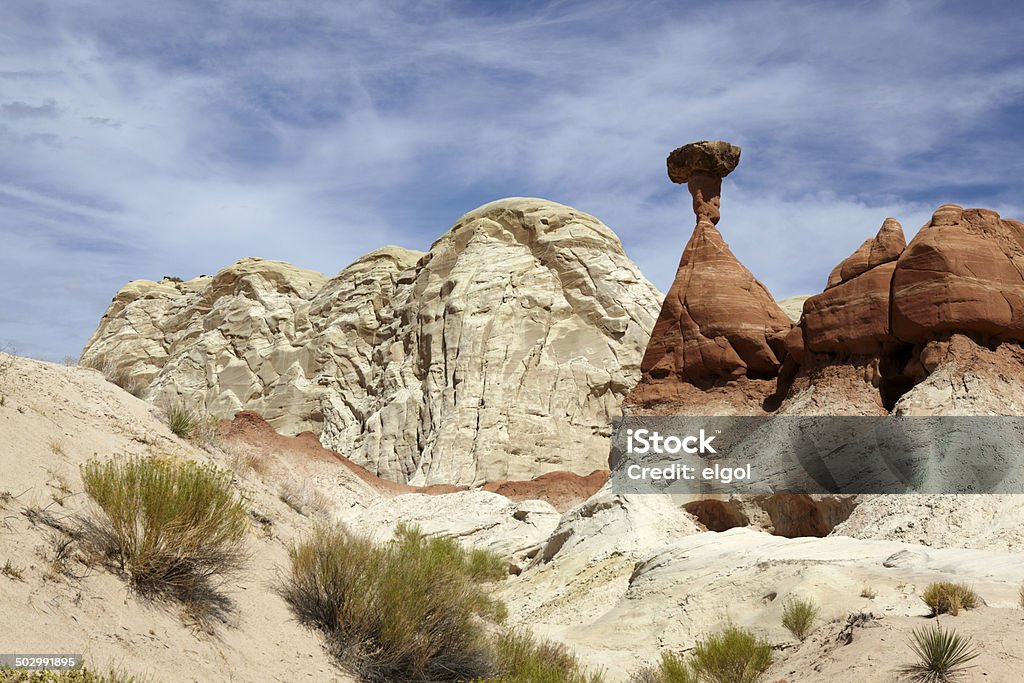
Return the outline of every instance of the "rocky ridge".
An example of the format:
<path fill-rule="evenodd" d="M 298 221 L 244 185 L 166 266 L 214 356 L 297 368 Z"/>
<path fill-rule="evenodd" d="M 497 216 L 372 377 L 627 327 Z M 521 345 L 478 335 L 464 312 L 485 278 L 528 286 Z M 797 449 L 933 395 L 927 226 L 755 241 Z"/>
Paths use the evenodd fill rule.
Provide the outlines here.
<path fill-rule="evenodd" d="M 504 480 L 526 480 L 549 471 L 569 471 L 583 476 L 606 466 L 610 422 L 636 378 L 660 295 L 625 254 L 615 234 L 594 217 L 551 201 L 514 198 L 493 202 L 465 215 L 424 254 L 391 246 L 366 255 L 332 278 L 277 262 L 246 258 L 215 275 L 186 281 L 133 281 L 118 293 L 83 353 L 81 360 L 162 407 L 182 402 L 228 419 L 241 410 L 257 411 L 282 433 L 315 432 L 323 444 L 388 479 L 420 485 L 439 483 L 467 485 Z"/>
<path fill-rule="evenodd" d="M 1024 224 L 983 209 L 966 209 L 953 204 L 942 205 L 908 245 L 898 220 L 887 218 L 877 233 L 831 271 L 824 292 L 805 298 L 798 318 L 792 321 L 773 300 L 767 289 L 733 256 L 717 228 L 721 193 L 706 190 L 708 174 L 721 173 L 716 182 L 736 168 L 740 151 L 729 143 L 704 141 L 674 150 L 667 161 L 670 180 L 689 183 L 697 224 L 684 250 L 678 273 L 664 303 L 642 363 L 642 378 L 624 403 L 631 414 L 756 414 L 827 415 L 949 414 L 1019 414 L 1019 382 L 1003 380 L 1024 373 L 1019 344 L 1024 340 Z M 982 387 L 999 390 L 1006 400 L 996 399 Z M 981 371 L 967 374 L 966 365 Z"/>

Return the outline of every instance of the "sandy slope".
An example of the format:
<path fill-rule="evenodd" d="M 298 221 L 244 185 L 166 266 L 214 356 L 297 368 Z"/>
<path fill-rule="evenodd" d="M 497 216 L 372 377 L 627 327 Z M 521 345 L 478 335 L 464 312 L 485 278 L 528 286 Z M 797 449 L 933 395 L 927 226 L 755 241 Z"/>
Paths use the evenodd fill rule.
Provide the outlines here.
<path fill-rule="evenodd" d="M 979 499 L 965 508 L 955 501 L 877 499 L 847 526 L 859 536 L 788 539 L 740 527 L 723 533 L 706 532 L 668 499 L 655 496 L 614 496 L 607 488 L 560 516 L 549 503 L 509 500 L 489 491 L 467 491 L 432 496 L 378 484 L 375 478 L 350 467 L 309 438 L 271 437 L 257 424 L 224 432 L 217 446 L 206 450 L 172 436 L 152 407 L 106 382 L 94 371 L 21 359 L 0 381 L 0 566 L 9 561 L 22 578 L 0 575 L 0 651 L 82 652 L 96 668 L 113 666 L 160 681 L 353 681 L 330 661 L 317 634 L 297 624 L 273 587 L 287 561 L 287 547 L 319 520 L 337 519 L 383 540 L 398 520 L 418 521 L 429 533 L 445 533 L 511 554 L 521 573 L 501 587 L 500 594 L 509 604 L 511 624 L 566 643 L 590 664 L 606 669 L 609 681 L 622 681 L 640 664 L 655 661 L 661 649 L 686 650 L 706 633 L 730 621 L 754 630 L 777 646 L 777 660 L 765 683 L 847 680 L 888 681 L 912 658 L 906 641 L 913 628 L 929 623 L 918 593 L 931 580 L 953 580 L 973 584 L 987 606 L 942 622 L 972 636 L 983 653 L 967 680 L 1015 683 L 1024 679 L 1024 666 L 1016 646 L 1024 637 L 1024 611 L 1017 607 L 1017 590 L 1024 578 L 1024 554 L 1013 530 L 1017 508 Z M 176 607 L 139 600 L 118 576 L 72 561 L 70 577 L 52 572 L 55 530 L 25 514 L 39 509 L 60 525 L 87 508 L 77 470 L 80 462 L 117 453 L 178 455 L 232 466 L 253 510 L 252 559 L 246 574 L 226 588 L 236 607 L 228 619 L 207 629 L 192 627 Z M 779 625 L 782 603 L 795 596 L 818 599 L 826 620 L 808 641 L 799 644 Z M 970 548 L 941 548 L 905 542 L 921 532 L 936 547 L 979 530 L 978 518 L 987 519 L 992 532 Z M 882 616 L 855 630 L 848 645 L 838 641 L 847 613 L 862 611 Z M 914 532 L 906 535 L 870 521 L 886 517 Z M 966 510 L 973 527 L 958 526 L 956 513 Z M 951 539 L 939 533 L 945 518 Z M 865 584 L 876 596 L 860 595 Z"/>
<path fill-rule="evenodd" d="M 174 454 L 201 459 L 214 457 L 173 436 L 145 403 L 109 384 L 95 371 L 21 359 L 0 381 L 6 404 L 0 408 L 0 491 L 13 495 L 0 512 L 0 567 L 7 561 L 22 574 L 22 580 L 0 575 L 0 652 L 83 653 L 94 667 L 116 666 L 130 673 L 148 674 L 158 681 L 350 681 L 327 658 L 316 634 L 297 624 L 272 586 L 287 561 L 287 546 L 311 521 L 295 512 L 254 480 L 238 482 L 251 493 L 253 509 L 270 521 L 268 533 L 254 520 L 251 544 L 253 555 L 247 574 L 226 588 L 236 607 L 229 619 L 206 630 L 189 627 L 175 607 L 147 603 L 126 590 L 124 582 L 109 573 L 73 562 L 71 568 L 77 578 L 50 576 L 50 560 L 53 556 L 51 539 L 59 534 L 44 524 L 32 525 L 23 512 L 35 506 L 66 522 L 86 506 L 77 466 L 94 455 L 129 454 Z"/>

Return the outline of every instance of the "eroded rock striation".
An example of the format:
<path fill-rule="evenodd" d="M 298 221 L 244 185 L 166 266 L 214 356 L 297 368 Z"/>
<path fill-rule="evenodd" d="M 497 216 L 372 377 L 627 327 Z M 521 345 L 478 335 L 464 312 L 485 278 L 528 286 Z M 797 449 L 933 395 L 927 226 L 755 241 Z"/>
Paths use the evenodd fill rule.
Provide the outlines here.
<path fill-rule="evenodd" d="M 255 410 L 283 434 L 313 431 L 325 445 L 383 477 L 404 483 L 469 485 L 498 480 L 526 480 L 557 469 L 585 475 L 606 466 L 611 417 L 619 413 L 622 398 L 635 383 L 661 295 L 626 256 L 616 235 L 596 218 L 566 206 L 538 199 L 513 198 L 493 202 L 465 215 L 424 254 L 391 246 L 364 256 L 332 278 L 274 261 L 247 258 L 215 275 L 187 281 L 132 282 L 119 292 L 84 351 L 82 361 L 136 387 L 144 397 L 162 406 L 183 402 L 228 419 L 240 410 Z"/>
<path fill-rule="evenodd" d="M 995 340 L 1024 341 L 1024 223 L 1003 219 L 994 211 L 983 209 L 967 209 L 947 203 L 935 212 L 930 222 L 923 227 L 900 258 L 892 281 L 893 295 L 892 331 L 900 340 L 910 343 L 920 343 L 957 332 Z"/>
<path fill-rule="evenodd" d="M 897 259 L 907 246 L 901 225 L 893 218 L 887 218 L 875 237 L 867 241 L 832 271 L 825 291 L 806 300 L 803 307 L 804 347 L 810 351 L 820 352 L 866 354 L 879 352 L 884 343 L 896 340 L 891 333 L 889 320 L 890 286 Z"/>
<path fill-rule="evenodd" d="M 740 149 L 728 143 L 703 141 L 684 146 L 672 152 L 667 161 L 669 177 L 675 182 L 687 182 L 694 199 L 696 226 L 684 250 L 676 276 L 664 302 L 642 362 L 642 380 L 630 400 L 637 403 L 649 403 L 669 399 L 680 381 L 704 387 L 744 377 L 769 378 L 776 374 L 781 363 L 780 353 L 792 322 L 764 286 L 735 257 L 715 225 L 720 220 L 720 180 L 735 168 L 739 160 Z"/>
<path fill-rule="evenodd" d="M 628 397 L 624 408 L 633 414 L 832 414 L 874 415 L 890 413 L 909 391 L 926 381 L 939 367 L 954 368 L 1007 342 L 1024 342 L 1024 225 L 984 209 L 966 209 L 952 204 L 942 205 L 908 245 L 899 221 L 887 217 L 878 232 L 832 270 L 823 292 L 806 298 L 795 320 L 787 316 L 764 287 L 732 254 L 718 230 L 721 179 L 736 169 L 741 151 L 730 143 L 702 141 L 673 150 L 667 161 L 671 181 L 689 184 L 697 224 L 684 250 L 676 278 L 667 295 L 643 359 L 641 381 Z M 1000 355 L 1000 363 L 1015 363 L 1016 353 Z M 946 343 L 956 334 L 964 338 L 955 345 Z M 903 405 L 930 403 L 921 397 Z M 990 404 L 971 399 L 974 406 Z"/>

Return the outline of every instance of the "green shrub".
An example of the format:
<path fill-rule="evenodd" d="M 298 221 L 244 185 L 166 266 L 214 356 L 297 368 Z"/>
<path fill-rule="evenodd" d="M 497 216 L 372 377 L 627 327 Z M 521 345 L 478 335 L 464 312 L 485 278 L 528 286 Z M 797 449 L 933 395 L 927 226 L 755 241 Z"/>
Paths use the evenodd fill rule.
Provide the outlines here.
<path fill-rule="evenodd" d="M 177 598 L 204 612 L 204 608 L 225 604 L 212 582 L 240 570 L 248 556 L 244 545 L 249 523 L 244 503 L 236 497 L 231 485 L 231 474 L 210 465 L 166 459 L 116 457 L 106 461 L 91 460 L 80 467 L 85 491 L 100 510 L 84 520 L 83 535 L 85 543 L 111 564 L 127 574 L 133 587 L 142 592 Z"/>
<path fill-rule="evenodd" d="M 77 670 L 65 671 L 35 671 L 0 669 L 0 683 L 141 683 L 141 679 L 115 671 L 104 674 L 97 673 L 87 668 Z"/>
<path fill-rule="evenodd" d="M 759 680 L 766 669 L 771 665 L 773 657 L 772 648 L 769 643 L 758 638 L 748 631 L 734 626 L 730 626 L 719 633 L 710 636 L 698 643 L 690 658 L 690 665 L 698 680 L 709 683 L 753 683 Z"/>
<path fill-rule="evenodd" d="M 698 683 L 697 676 L 681 656 L 675 654 L 670 652 L 663 652 L 660 664 L 660 681 L 663 683 Z"/>
<path fill-rule="evenodd" d="M 398 525 L 393 542 L 381 546 L 338 527 L 319 527 L 310 538 L 291 549 L 291 573 L 280 590 L 301 621 L 324 631 L 335 654 L 359 675 L 370 681 L 446 681 L 487 677 L 492 671 L 493 651 L 485 630 L 486 621 L 501 622 L 505 616 L 504 605 L 490 597 L 480 584 L 499 579 L 497 559 L 465 550 L 450 538 L 427 538 L 415 527 Z"/>
<path fill-rule="evenodd" d="M 661 660 L 657 666 L 647 666 L 632 674 L 629 683 L 699 683 L 698 677 L 691 665 L 682 656 L 667 651 L 662 653 Z"/>
<path fill-rule="evenodd" d="M 167 415 L 167 422 L 170 429 L 176 436 L 185 439 L 190 438 L 196 431 L 199 426 L 200 420 L 196 413 L 180 404 L 168 408 Z"/>
<path fill-rule="evenodd" d="M 801 640 L 805 639 L 812 629 L 812 627 L 820 612 L 818 605 L 812 599 L 792 599 L 783 607 L 782 624 L 796 637 Z"/>
<path fill-rule="evenodd" d="M 914 630 L 910 643 L 911 648 L 918 658 L 917 662 L 904 668 L 902 672 L 908 674 L 915 683 L 950 683 L 959 679 L 962 673 L 970 667 L 966 665 L 978 656 L 978 652 L 973 648 L 970 640 L 957 634 L 954 630 L 943 630 L 939 624 Z"/>
<path fill-rule="evenodd" d="M 935 616 L 945 613 L 949 613 L 955 616 L 959 613 L 960 609 L 972 609 L 980 605 L 980 598 L 971 588 L 963 584 L 947 582 L 936 582 L 928 585 L 922 595 L 923 600 Z"/>
<path fill-rule="evenodd" d="M 524 631 L 507 631 L 497 638 L 495 646 L 495 668 L 497 673 L 493 678 L 504 683 L 603 683 L 603 675 L 596 673 L 587 674 L 584 665 L 561 645 L 551 642 L 539 641 Z"/>

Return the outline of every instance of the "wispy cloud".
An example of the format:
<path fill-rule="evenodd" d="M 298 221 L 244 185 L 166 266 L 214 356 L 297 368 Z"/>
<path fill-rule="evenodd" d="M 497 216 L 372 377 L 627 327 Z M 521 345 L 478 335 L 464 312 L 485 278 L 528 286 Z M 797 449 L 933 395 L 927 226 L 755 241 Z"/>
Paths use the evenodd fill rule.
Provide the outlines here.
<path fill-rule="evenodd" d="M 55 100 L 50 99 L 38 104 L 32 104 L 27 102 L 15 101 L 0 105 L 0 114 L 9 119 L 38 118 L 52 118 L 57 116 L 58 112 Z"/>
<path fill-rule="evenodd" d="M 0 57 L 0 235 L 0 333 L 27 352 L 54 357 L 77 353 L 115 290 L 128 279 L 212 272 L 245 255 L 278 258 L 330 273 L 385 242 L 423 249 L 462 213 L 502 195 L 539 195 L 571 204 L 608 222 L 652 281 L 666 288 L 692 222 L 686 189 L 669 184 L 662 165 L 668 150 L 697 138 L 725 138 L 744 146 L 743 163 L 725 183 L 722 230 L 736 253 L 779 296 L 818 289 L 830 268 L 893 214 L 912 233 L 939 202 L 958 201 L 1021 216 L 1020 114 L 1024 114 L 1024 17 L 1010 8 L 917 2 L 722 2 L 696 9 L 669 2 L 529 2 L 498 9 L 484 3 L 310 2 L 300 4 L 235 0 L 221 3 L 34 2 L 0 10 L 4 47 Z"/>

